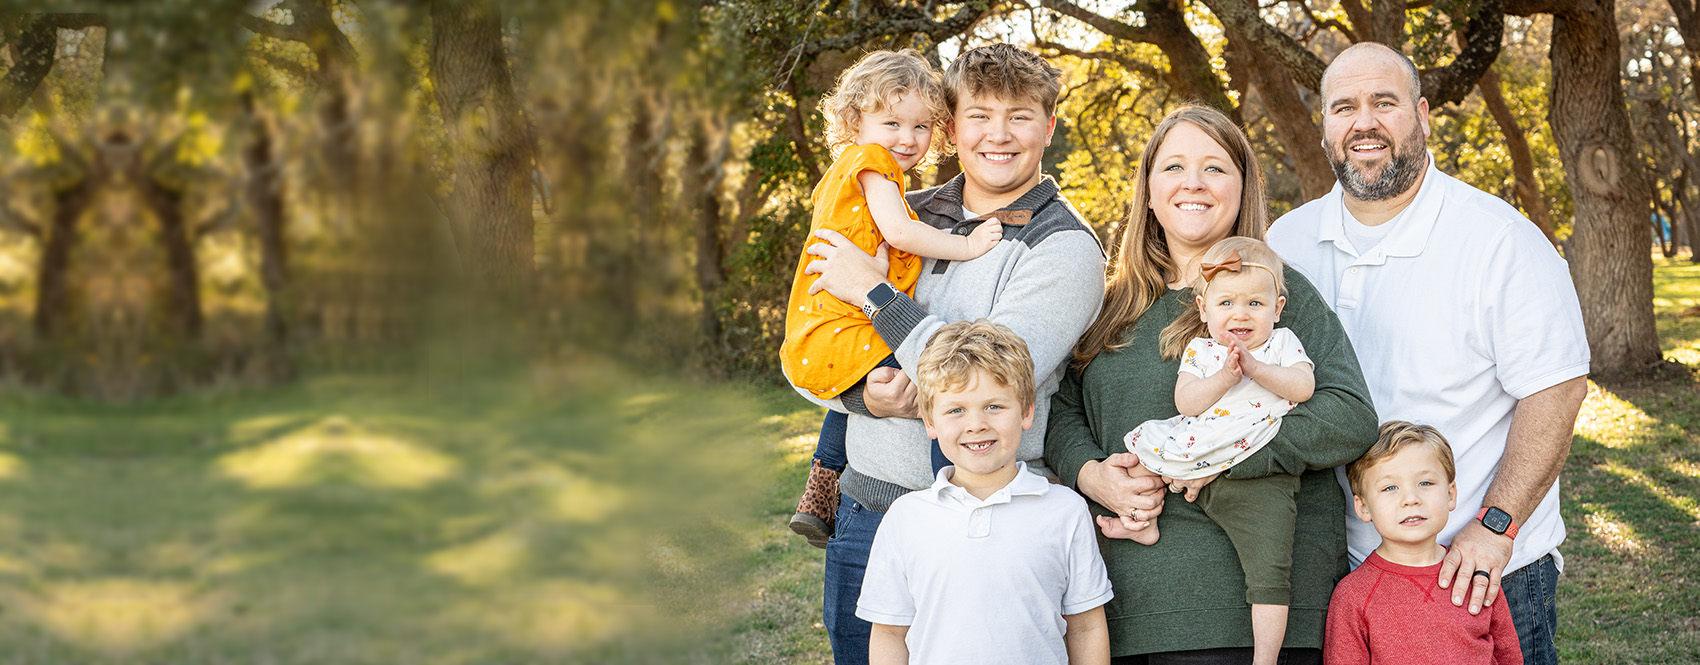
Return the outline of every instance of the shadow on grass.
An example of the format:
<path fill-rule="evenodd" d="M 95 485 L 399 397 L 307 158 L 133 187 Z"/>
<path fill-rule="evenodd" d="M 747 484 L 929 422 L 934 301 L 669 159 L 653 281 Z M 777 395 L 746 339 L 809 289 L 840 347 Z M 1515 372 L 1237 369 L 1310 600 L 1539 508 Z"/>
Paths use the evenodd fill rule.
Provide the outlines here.
<path fill-rule="evenodd" d="M 677 662 L 681 649 L 701 652 L 704 636 L 724 634 L 757 556 L 743 528 L 760 508 L 756 489 L 775 485 L 761 447 L 750 444 L 759 419 L 748 394 L 641 378 L 600 366 L 563 382 L 495 376 L 432 388 L 381 378 L 314 380 L 293 388 L 234 397 L 187 399 L 121 408 L 22 397 L 0 400 L 0 470 L 0 639 L 11 662 L 298 663 Z"/>

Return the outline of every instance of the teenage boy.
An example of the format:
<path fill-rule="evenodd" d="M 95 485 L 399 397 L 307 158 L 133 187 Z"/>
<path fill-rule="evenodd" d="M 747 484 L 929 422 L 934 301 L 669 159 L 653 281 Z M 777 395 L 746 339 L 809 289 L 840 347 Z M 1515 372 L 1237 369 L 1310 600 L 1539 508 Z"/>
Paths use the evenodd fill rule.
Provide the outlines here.
<path fill-rule="evenodd" d="M 1390 420 L 1381 426 L 1378 441 L 1362 458 L 1348 466 L 1347 473 L 1357 517 L 1380 533 L 1381 544 L 1336 587 L 1329 606 L 1324 659 L 1326 665 L 1367 665 L 1385 663 L 1420 665 L 1522 665 L 1523 659 L 1508 603 L 1495 603 L 1478 615 L 1459 611 L 1449 603 L 1449 592 L 1434 584 L 1448 550 L 1436 541 L 1457 501 L 1454 458 L 1449 443 L 1434 427 Z"/>
<path fill-rule="evenodd" d="M 1001 222 L 1005 234 L 997 247 L 970 262 L 926 259 L 912 299 L 887 285 L 884 252 L 872 257 L 838 234 L 824 230 L 809 251 L 820 258 L 807 269 L 822 276 L 812 285 L 868 312 L 875 328 L 904 368 L 913 368 L 934 332 L 949 322 L 986 318 L 1009 327 L 1029 345 L 1036 375 L 1034 426 L 1023 434 L 1015 455 L 1031 472 L 1050 475 L 1041 458 L 1048 407 L 1076 341 L 1096 315 L 1104 289 L 1103 254 L 1094 234 L 1060 195 L 1057 184 L 1041 172 L 1044 149 L 1055 127 L 1055 106 L 1061 88 L 1060 71 L 1033 54 L 1005 43 L 965 51 L 944 73 L 946 102 L 954 114 L 946 130 L 961 163 L 963 173 L 940 186 L 906 195 L 920 221 L 964 235 L 989 218 Z M 822 614 L 838 665 L 866 664 L 871 624 L 854 616 L 869 552 L 883 514 L 898 497 L 932 485 L 931 443 L 916 408 L 911 372 L 882 367 L 832 401 L 813 401 L 850 414 L 846 442 L 848 465 L 839 482 L 843 495 L 827 551 Z"/>
<path fill-rule="evenodd" d="M 1035 388 L 1032 361 L 1026 344 L 1008 328 L 982 320 L 949 324 L 935 332 L 917 364 L 920 410 L 925 427 L 952 465 L 941 469 L 931 487 L 897 498 L 879 527 L 870 557 L 856 616 L 873 623 L 869 661 L 876 665 L 901 665 L 909 663 L 1109 664 L 1109 642 L 1103 606 L 1113 595 L 1085 501 L 1065 487 L 1047 482 L 1015 458 L 1023 435 L 1033 425 Z"/>

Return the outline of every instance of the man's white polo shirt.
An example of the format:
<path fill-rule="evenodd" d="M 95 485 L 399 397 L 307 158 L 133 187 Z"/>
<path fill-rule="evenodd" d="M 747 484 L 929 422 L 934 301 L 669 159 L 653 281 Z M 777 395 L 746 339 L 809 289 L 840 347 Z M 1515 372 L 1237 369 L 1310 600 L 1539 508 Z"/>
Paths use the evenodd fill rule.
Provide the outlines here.
<path fill-rule="evenodd" d="M 895 501 L 883 519 L 873 542 L 856 616 L 877 624 L 911 626 L 906 639 L 912 663 L 956 663 L 1067 664 L 1063 616 L 1081 613 L 1107 603 L 1113 595 L 1086 504 L 1078 494 L 1027 471 L 1020 462 L 1014 481 L 982 501 L 949 481 L 953 466 L 942 469 L 931 487 L 907 494 Z"/>
<path fill-rule="evenodd" d="M 1268 244 L 1310 280 L 1339 317 L 1355 349 L 1380 420 L 1405 420 L 1434 426 L 1448 439 L 1456 459 L 1458 500 L 1438 541 L 1445 544 L 1476 515 L 1499 467 L 1517 400 L 1588 373 L 1589 353 L 1576 293 L 1565 263 L 1541 232 L 1512 206 L 1437 170 L 1431 153 L 1424 181 L 1412 203 L 1388 224 L 1396 224 L 1384 240 L 1361 255 L 1346 238 L 1342 187 L 1283 216 L 1269 229 Z M 1507 573 L 1554 553 L 1565 537 L 1556 482 L 1520 529 Z M 1348 546 L 1354 568 L 1381 542 L 1376 530 L 1353 515 L 1347 487 Z M 1343 467 L 1337 473 L 1343 489 L 1346 485 Z"/>

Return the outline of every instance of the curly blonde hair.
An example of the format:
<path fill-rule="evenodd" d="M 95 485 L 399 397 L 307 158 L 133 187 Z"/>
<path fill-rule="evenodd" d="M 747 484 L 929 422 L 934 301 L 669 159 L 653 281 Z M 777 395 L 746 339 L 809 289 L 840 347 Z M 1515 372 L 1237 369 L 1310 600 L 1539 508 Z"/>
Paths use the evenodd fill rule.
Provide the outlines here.
<path fill-rule="evenodd" d="M 833 92 L 822 99 L 821 110 L 827 121 L 827 142 L 831 153 L 835 159 L 844 148 L 855 144 L 863 114 L 885 112 L 893 101 L 905 95 L 916 94 L 933 116 L 932 144 L 921 165 L 930 165 L 947 148 L 943 129 L 950 116 L 950 110 L 945 101 L 945 92 L 938 73 L 914 48 L 900 51 L 881 50 L 869 53 L 839 76 Z"/>
<path fill-rule="evenodd" d="M 982 371 L 999 384 L 1013 389 L 1019 402 L 1027 409 L 1033 408 L 1036 392 L 1034 365 L 1027 345 L 1023 339 L 1006 326 L 982 318 L 974 321 L 959 321 L 942 327 L 930 338 L 919 359 L 916 368 L 919 410 L 923 420 L 931 423 L 933 402 L 939 393 L 965 390 L 974 379 L 976 371 Z"/>

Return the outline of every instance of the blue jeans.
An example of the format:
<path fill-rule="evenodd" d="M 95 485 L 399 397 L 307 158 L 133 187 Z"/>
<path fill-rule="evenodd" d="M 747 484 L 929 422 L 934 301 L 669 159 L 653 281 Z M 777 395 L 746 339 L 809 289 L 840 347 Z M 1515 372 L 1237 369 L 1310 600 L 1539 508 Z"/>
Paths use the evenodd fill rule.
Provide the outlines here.
<path fill-rule="evenodd" d="M 1556 616 L 1556 587 L 1559 574 L 1554 558 L 1550 553 L 1535 562 L 1502 577 L 1500 596 L 1506 602 L 1517 632 L 1525 665 L 1556 665 L 1558 661 L 1555 643 L 1557 621 Z"/>
<path fill-rule="evenodd" d="M 884 513 L 868 509 L 844 494 L 835 518 L 835 533 L 828 543 L 825 561 L 823 605 L 823 622 L 829 634 L 836 665 L 867 665 L 871 624 L 854 615 L 861 590 L 872 543 Z"/>

